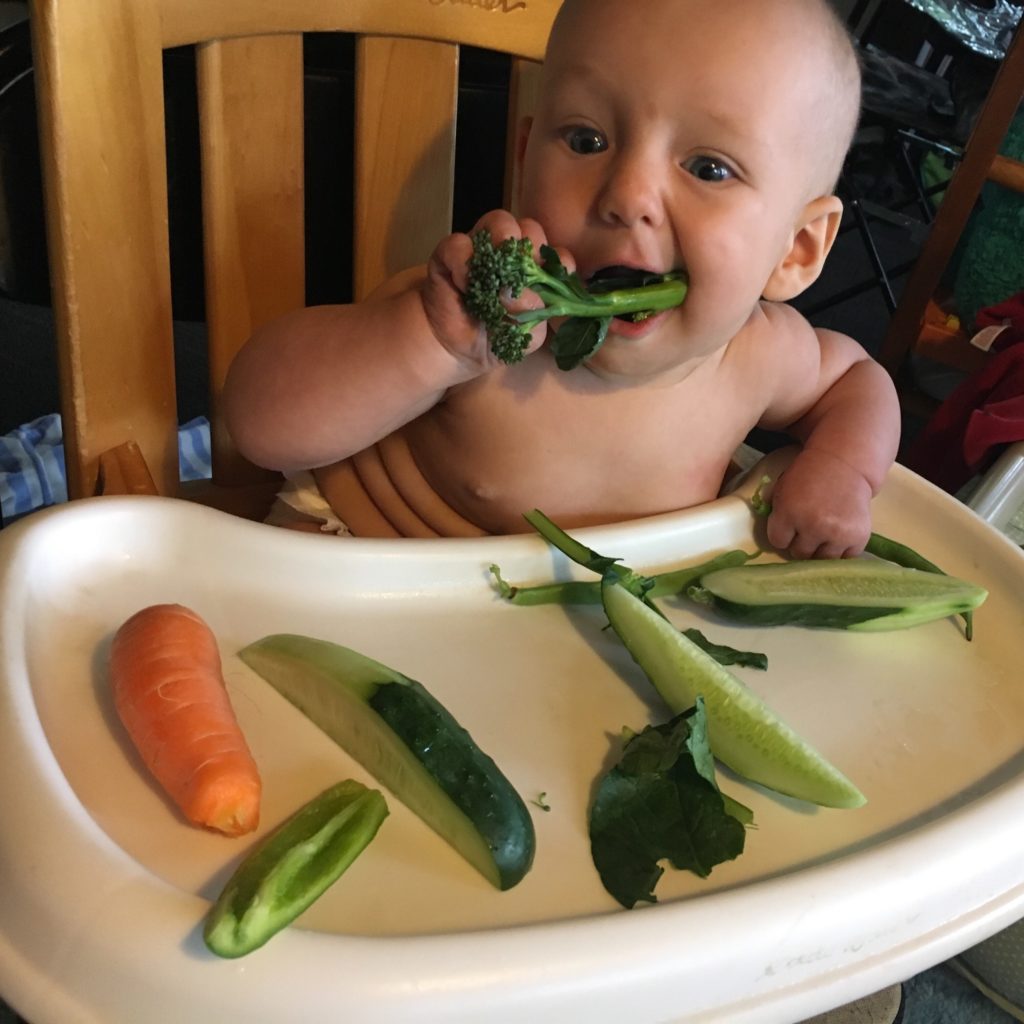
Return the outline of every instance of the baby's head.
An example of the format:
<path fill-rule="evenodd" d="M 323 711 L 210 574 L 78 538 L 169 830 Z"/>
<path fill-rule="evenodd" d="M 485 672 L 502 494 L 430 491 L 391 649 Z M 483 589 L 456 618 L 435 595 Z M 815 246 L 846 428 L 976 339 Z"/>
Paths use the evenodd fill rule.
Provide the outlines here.
<path fill-rule="evenodd" d="M 603 36 L 618 46 L 624 63 L 622 74 L 641 72 L 655 63 L 679 61 L 678 48 L 681 41 L 724 42 L 743 58 L 752 82 L 763 97 L 773 98 L 797 115 L 803 142 L 810 147 L 814 162 L 806 166 L 810 191 L 817 195 L 833 191 L 858 121 L 861 97 L 861 74 L 858 56 L 848 30 L 828 0 L 564 0 L 550 36 L 545 65 L 550 71 L 572 63 Z M 630 64 L 625 48 L 643 46 L 643 58 Z M 686 67 L 679 68 L 681 85 L 687 83 Z"/>
<path fill-rule="evenodd" d="M 860 69 L 849 37 L 826 0 L 565 0 L 554 26 L 545 61 L 539 104 L 522 149 L 521 212 L 540 221 L 550 241 L 571 251 L 584 278 L 607 267 L 625 265 L 659 272 L 682 267 L 691 280 L 685 305 L 669 318 L 687 338 L 694 358 L 720 347 L 745 323 L 761 298 L 785 301 L 800 293 L 817 277 L 838 228 L 842 207 L 832 193 L 857 121 L 860 101 Z M 634 343 L 661 330 L 657 325 L 612 325 Z M 597 356 L 610 363 L 622 346 L 606 346 Z M 631 344 L 628 359 L 637 360 L 644 346 Z M 651 355 L 652 373 L 664 363 Z"/>

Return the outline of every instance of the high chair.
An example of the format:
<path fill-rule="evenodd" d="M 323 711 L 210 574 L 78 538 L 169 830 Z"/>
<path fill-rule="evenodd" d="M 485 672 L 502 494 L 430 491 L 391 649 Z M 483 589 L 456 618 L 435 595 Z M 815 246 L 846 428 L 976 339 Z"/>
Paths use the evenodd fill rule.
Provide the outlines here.
<path fill-rule="evenodd" d="M 905 404 L 918 409 L 931 405 L 911 377 L 911 357 L 925 356 L 938 363 L 966 373 L 976 372 L 985 362 L 986 352 L 971 345 L 968 332 L 947 314 L 942 280 L 985 183 L 990 181 L 1024 194 L 1024 163 L 999 154 L 1000 146 L 1024 96 L 1024 21 L 1013 38 L 974 125 L 961 159 L 946 189 L 934 221 L 907 280 L 884 339 L 878 358 L 896 380 Z"/>
<path fill-rule="evenodd" d="M 202 836 L 180 862 L 144 828 L 153 793 L 137 787 L 144 813 L 88 814 L 106 799 L 113 770 L 129 776 L 97 684 L 104 645 L 129 604 L 168 600 L 208 603 L 224 646 L 272 621 L 343 622 L 361 630 L 359 644 L 395 636 L 393 595 L 415 593 L 400 628 L 412 660 L 435 669 L 453 641 L 439 631 L 437 608 L 457 590 L 477 593 L 490 616 L 496 606 L 480 568 L 493 560 L 522 579 L 551 572 L 550 555 L 527 536 L 407 546 L 398 560 L 387 540 L 312 547 L 296 536 L 215 515 L 194 502 L 77 502 L 0 536 L 0 739 L 18 762 L 17 799 L 4 799 L 28 841 L 60 822 L 64 834 L 21 870 L 27 843 L 0 843 L 0 925 L 27 922 L 27 951 L 4 981 L 35 998 L 33 971 L 69 975 L 95 998 L 151 1007 L 162 1020 L 199 1019 L 162 1001 L 167 992 L 270 1021 L 337 1017 L 337 989 L 353 996 L 351 1017 L 441 1019 L 461 995 L 465 1021 L 545 1012 L 543 1019 L 665 1019 L 702 999 L 738 1020 L 794 1019 L 871 991 L 884 991 L 938 954 L 917 952 L 921 935 L 949 929 L 949 909 L 936 906 L 927 870 L 899 922 L 872 919 L 908 890 L 904 862 L 879 871 L 878 856 L 900 848 L 904 792 L 876 781 L 883 816 L 845 832 L 793 828 L 791 807 L 754 793 L 776 860 L 748 860 L 751 874 L 650 916 L 613 916 L 585 890 L 578 905 L 556 903 L 579 880 L 592 887 L 595 879 L 561 854 L 578 840 L 583 807 L 566 798 L 544 822 L 552 851 L 513 928 L 489 928 L 490 903 L 467 924 L 458 915 L 477 899 L 440 848 L 422 855 L 443 865 L 436 875 L 407 871 L 401 883 L 443 903 L 448 920 L 427 920 L 426 934 L 350 935 L 295 928 L 250 970 L 211 962 L 199 945 L 197 887 L 207 896 L 228 858 Z M 459 46 L 489 47 L 513 56 L 509 130 L 527 108 L 557 0 L 33 0 L 32 14 L 70 497 L 123 493 L 192 497 L 251 518 L 261 518 L 277 481 L 240 458 L 220 422 L 220 393 L 231 358 L 257 325 L 304 302 L 302 34 L 341 31 L 358 35 L 353 293 L 363 297 L 392 272 L 422 261 L 450 227 Z M 179 486 L 161 54 L 182 45 L 197 47 L 214 479 L 199 492 Z M 585 640 L 565 632 L 583 669 L 560 682 L 579 687 L 570 745 L 524 687 L 547 682 L 521 671 L 502 727 L 526 777 L 564 779 L 564 793 L 589 791 L 583 774 L 607 755 L 606 721 L 578 722 L 595 706 L 593 678 L 604 674 Z M 611 548 L 628 560 L 696 558 L 711 547 L 751 544 L 747 504 L 727 499 L 710 520 L 690 509 L 691 525 L 633 524 Z M 301 727 L 251 681 L 241 714 L 264 754 L 280 810 L 294 798 Z M 499 631 L 473 627 L 458 639 L 477 694 L 478 666 L 541 649 L 541 633 L 500 649 Z M 925 499 L 904 473 L 895 498 L 881 497 L 883 525 L 906 513 L 915 540 L 936 518 L 913 514 Z M 1008 888 L 1019 869 L 973 855 L 940 882 L 985 868 L 978 892 Z M 375 880 L 391 854 L 368 862 L 370 882 L 357 886 L 375 920 L 396 879 Z M 607 723 L 639 721 L 633 688 L 614 685 Z M 875 677 L 854 655 L 841 657 L 829 673 L 868 689 Z M 792 645 L 787 665 L 826 690 L 818 659 Z M 1005 598 L 985 637 L 1014 654 Z M 908 805 L 905 848 L 919 818 L 944 838 L 929 802 Z M 874 744 L 885 723 L 867 698 L 860 726 Z M 941 676 L 957 633 L 925 652 Z M 145 528 L 125 527 L 126 504 L 147 508 Z M 815 724 L 834 733 L 853 715 L 829 714 Z M 251 549 L 273 552 L 253 583 Z M 70 989 L 45 998 L 59 1020 Z M 210 600 L 210 579 L 230 580 L 222 600 Z M 110 540 L 153 545 L 112 553 Z M 165 815 L 157 821 L 180 840 L 179 822 Z M 55 931 L 51 906 L 74 918 Z M 84 852 L 87 875 L 63 866 Z M 367 614 L 371 603 L 389 619 L 378 628 Z M 331 587 L 327 611 L 307 603 Z M 937 863 L 952 844 L 939 841 L 931 852 Z M 158 854 L 171 880 L 147 866 Z M 955 908 L 975 912 L 973 890 Z M 0 941 L 0 969 L 14 962 Z M 287 547 L 287 570 L 273 560 Z M 406 869 L 411 852 L 395 847 Z"/>
<path fill-rule="evenodd" d="M 107 493 L 186 495 L 254 519 L 268 508 L 277 477 L 249 464 L 238 454 L 220 421 L 220 393 L 231 358 L 256 326 L 304 302 L 303 160 L 303 32 L 357 33 L 353 292 L 358 299 L 394 272 L 424 261 L 435 243 L 452 229 L 452 188 L 460 45 L 469 45 L 512 54 L 510 132 L 526 108 L 529 85 L 560 0 L 482 3 L 431 0 L 105 0 L 37 0 L 31 9 L 69 497 Z M 196 491 L 179 485 L 168 225 L 162 50 L 196 46 L 202 173 L 202 195 L 213 480 Z"/>

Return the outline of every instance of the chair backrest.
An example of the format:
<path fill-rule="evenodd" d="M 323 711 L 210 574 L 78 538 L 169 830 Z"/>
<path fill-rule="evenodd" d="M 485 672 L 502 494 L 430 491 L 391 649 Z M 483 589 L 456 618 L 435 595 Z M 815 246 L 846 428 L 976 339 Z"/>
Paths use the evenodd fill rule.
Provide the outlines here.
<path fill-rule="evenodd" d="M 944 193 L 933 223 L 906 282 L 879 353 L 879 361 L 891 372 L 903 394 L 912 399 L 915 391 L 905 372 L 911 353 L 919 352 L 942 364 L 970 373 L 978 369 L 986 359 L 984 351 L 971 346 L 966 331 L 929 329 L 929 310 L 937 308 L 943 277 L 977 203 L 984 184 L 991 181 L 1020 193 L 1024 203 L 1024 163 L 1001 155 L 999 150 L 1024 97 L 1024 25 L 1021 21 L 979 112 L 960 161 Z"/>
<path fill-rule="evenodd" d="M 343 32 L 356 34 L 353 293 L 362 297 L 389 274 L 425 260 L 435 242 L 451 230 L 459 47 L 469 45 L 513 55 L 509 132 L 516 124 L 560 0 L 33 0 L 31 13 L 69 493 L 74 498 L 112 490 L 149 490 L 148 474 L 160 494 L 179 494 L 162 58 L 166 48 L 196 47 L 202 175 L 202 206 L 214 485 L 242 494 L 267 492 L 267 475 L 241 459 L 220 423 L 220 392 L 228 366 L 241 344 L 260 323 L 304 303 L 303 33 Z M 247 498 L 210 500 L 246 514 L 259 514 Z"/>

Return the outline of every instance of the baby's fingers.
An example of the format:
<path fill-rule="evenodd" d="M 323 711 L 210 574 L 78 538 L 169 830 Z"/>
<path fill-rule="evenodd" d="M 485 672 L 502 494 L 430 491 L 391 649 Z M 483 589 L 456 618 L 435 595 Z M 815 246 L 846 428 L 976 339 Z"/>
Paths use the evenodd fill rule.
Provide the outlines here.
<path fill-rule="evenodd" d="M 787 553 L 791 558 L 798 559 L 825 558 L 836 559 L 856 556 L 861 553 L 868 538 L 858 523 L 837 518 L 821 517 L 810 510 L 803 521 L 796 522 L 783 512 L 773 511 L 767 520 L 766 532 L 769 543 L 777 550 Z"/>
<path fill-rule="evenodd" d="M 543 263 L 542 247 L 550 245 L 541 224 L 531 218 L 525 218 L 519 222 L 522 237 L 529 238 L 532 244 L 535 258 L 538 262 Z M 551 246 L 557 254 L 562 264 L 569 273 L 575 272 L 576 268 L 575 259 L 569 251 L 563 247 L 557 246 Z"/>
<path fill-rule="evenodd" d="M 541 224 L 532 218 L 517 219 L 513 214 L 506 210 L 494 210 L 480 218 L 469 234 L 474 234 L 479 230 L 487 230 L 496 246 L 508 238 L 527 239 L 531 242 L 534 258 L 539 262 L 543 262 L 541 248 L 549 244 L 546 234 Z M 570 272 L 575 271 L 575 260 L 568 251 L 560 247 L 554 247 L 563 265 Z"/>
<path fill-rule="evenodd" d="M 468 235 L 458 233 L 452 234 L 441 240 L 435 248 L 428 265 L 428 273 L 439 277 L 450 284 L 461 293 L 465 292 L 468 274 L 468 262 L 472 254 L 472 241 Z"/>

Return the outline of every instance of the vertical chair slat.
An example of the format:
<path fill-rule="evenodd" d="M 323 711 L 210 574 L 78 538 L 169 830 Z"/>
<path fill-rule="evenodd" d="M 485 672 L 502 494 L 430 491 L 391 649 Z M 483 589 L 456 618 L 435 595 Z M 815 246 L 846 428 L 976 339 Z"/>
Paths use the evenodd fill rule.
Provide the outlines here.
<path fill-rule="evenodd" d="M 150 0 L 110 0 L 82 3 L 37 0 L 33 9 L 35 58 L 41 132 L 53 145 L 42 147 L 54 310 L 58 331 L 68 339 L 60 355 L 66 463 L 70 496 L 79 498 L 96 492 L 100 454 L 129 440 L 137 441 L 161 494 L 173 494 L 177 486 L 176 411 L 168 247 L 166 170 L 163 121 L 148 112 L 162 109 L 162 71 L 159 16 Z M 111 225 L 117 225 L 117 237 L 98 254 L 94 239 L 108 237 Z"/>
<path fill-rule="evenodd" d="M 518 149 L 523 118 L 532 117 L 536 106 L 540 89 L 542 67 L 540 63 L 517 58 L 512 60 L 509 89 L 508 121 L 506 139 L 504 197 L 505 208 L 513 211 L 517 209 L 519 184 Z"/>
<path fill-rule="evenodd" d="M 399 38 L 361 37 L 357 46 L 354 295 L 361 299 L 395 272 L 425 261 L 440 238 L 451 230 L 458 64 L 458 48 L 451 44 Z"/>
<path fill-rule="evenodd" d="M 205 183 L 203 187 L 215 473 L 219 487 L 189 489 L 189 496 L 258 518 L 268 482 L 235 454 L 221 423 L 220 389 L 236 349 L 261 321 L 304 303 L 301 32 L 344 31 L 359 34 L 355 291 L 360 298 L 398 269 L 423 261 L 451 225 L 459 44 L 477 45 L 537 60 L 560 0 L 534 0 L 494 5 L 425 3 L 421 0 L 245 0 L 32 0 L 31 11 L 51 269 L 70 496 L 82 497 L 109 487 L 148 490 L 147 472 L 162 494 L 186 493 L 179 487 L 164 123 L 163 49 L 198 45 Z"/>
<path fill-rule="evenodd" d="M 199 46 L 197 62 L 200 112 L 205 271 L 210 372 L 214 481 L 219 484 L 241 484 L 265 478 L 266 473 L 247 462 L 238 453 L 222 424 L 221 393 L 229 365 L 240 347 L 257 326 L 304 303 L 303 76 L 301 34 L 216 41 Z"/>

